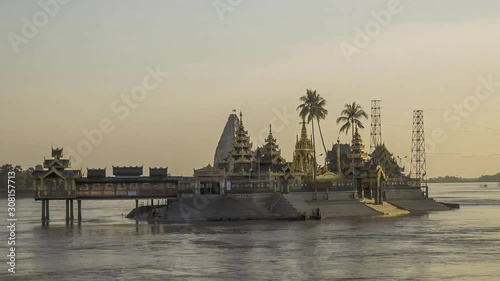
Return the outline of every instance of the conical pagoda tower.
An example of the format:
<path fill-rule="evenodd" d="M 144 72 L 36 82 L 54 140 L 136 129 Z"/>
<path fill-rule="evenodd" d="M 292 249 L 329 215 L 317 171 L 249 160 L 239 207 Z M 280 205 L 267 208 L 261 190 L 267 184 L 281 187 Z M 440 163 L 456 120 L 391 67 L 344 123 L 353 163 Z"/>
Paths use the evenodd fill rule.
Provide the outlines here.
<path fill-rule="evenodd" d="M 245 129 L 243 123 L 243 116 L 240 111 L 239 123 L 238 127 L 235 133 L 231 151 L 229 153 L 229 157 L 219 162 L 219 167 L 224 168 L 227 172 L 232 173 L 246 173 L 250 172 L 253 165 L 254 160 L 254 153 L 252 150 L 252 144 L 248 135 L 248 133 Z"/>
<path fill-rule="evenodd" d="M 227 121 L 225 125 L 217 146 L 214 157 L 214 167 L 219 167 L 219 161 L 228 158 L 229 154 L 232 149 L 233 144 L 235 135 L 239 125 L 239 119 L 236 113 L 236 110 L 233 110 Z"/>

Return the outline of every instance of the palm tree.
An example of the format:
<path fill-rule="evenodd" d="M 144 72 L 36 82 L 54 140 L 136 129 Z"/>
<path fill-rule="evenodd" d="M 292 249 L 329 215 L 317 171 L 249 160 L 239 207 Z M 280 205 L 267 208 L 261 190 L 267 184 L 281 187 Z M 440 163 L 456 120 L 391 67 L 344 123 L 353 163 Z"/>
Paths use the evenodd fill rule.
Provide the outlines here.
<path fill-rule="evenodd" d="M 368 118 L 368 114 L 363 110 L 360 104 L 354 102 L 351 104 L 345 104 L 344 110 L 341 113 L 341 115 L 336 121 L 337 124 L 344 123 L 340 129 L 340 132 L 344 132 L 347 134 L 349 130 L 351 130 L 353 139 L 354 138 L 355 130 L 359 128 L 363 129 L 364 127 L 360 120 L 363 116 L 366 120 Z"/>
<path fill-rule="evenodd" d="M 312 130 L 313 143 L 314 155 L 314 179 L 316 176 L 316 159 L 315 140 L 314 119 L 318 124 L 318 126 L 324 150 L 326 156 L 326 146 L 325 146 L 321 128 L 320 125 L 320 120 L 324 120 L 329 112 L 324 108 L 326 105 L 326 100 L 322 97 L 314 90 L 307 89 L 306 94 L 299 99 L 302 103 L 296 109 L 300 111 L 298 115 L 312 125 Z"/>

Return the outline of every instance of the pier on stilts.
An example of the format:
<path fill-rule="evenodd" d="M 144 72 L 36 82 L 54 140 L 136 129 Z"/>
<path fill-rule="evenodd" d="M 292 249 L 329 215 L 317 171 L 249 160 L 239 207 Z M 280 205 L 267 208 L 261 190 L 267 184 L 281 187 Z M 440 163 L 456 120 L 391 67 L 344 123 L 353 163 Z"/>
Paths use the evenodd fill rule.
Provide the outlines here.
<path fill-rule="evenodd" d="M 65 200 L 65 219 L 68 224 L 74 222 L 74 200 L 77 202 L 77 221 L 82 223 L 82 201 L 99 200 L 135 200 L 136 209 L 139 207 L 139 200 L 151 200 L 151 206 L 154 199 L 172 200 L 178 198 L 180 177 L 170 177 L 167 168 L 149 168 L 149 176 L 143 176 L 143 166 L 131 167 L 113 167 L 113 176 L 107 178 L 105 169 L 87 169 L 87 176 L 83 178 L 81 170 L 70 170 L 70 160 L 63 158 L 63 149 L 52 148 L 52 159 L 44 159 L 44 167 L 38 167 L 32 174 L 34 181 L 34 201 L 41 201 L 41 221 L 45 226 L 50 220 L 50 201 Z"/>

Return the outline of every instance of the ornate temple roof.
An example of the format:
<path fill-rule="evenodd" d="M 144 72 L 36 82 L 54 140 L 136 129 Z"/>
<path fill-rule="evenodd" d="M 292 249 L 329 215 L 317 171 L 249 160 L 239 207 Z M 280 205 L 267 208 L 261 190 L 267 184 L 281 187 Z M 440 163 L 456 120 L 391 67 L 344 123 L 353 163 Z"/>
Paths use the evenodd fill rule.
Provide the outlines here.
<path fill-rule="evenodd" d="M 51 154 L 54 158 L 58 159 L 63 157 L 63 148 L 53 148 L 52 146 L 52 154 Z"/>
<path fill-rule="evenodd" d="M 222 169 L 218 169 L 220 168 L 212 167 L 209 163 L 207 166 L 199 169 L 194 169 L 194 175 L 195 177 L 210 176 L 225 176 L 225 171 Z"/>
<path fill-rule="evenodd" d="M 254 153 L 252 150 L 252 144 L 248 135 L 248 132 L 245 130 L 243 122 L 243 116 L 240 111 L 239 123 L 238 127 L 235 133 L 231 151 L 229 152 L 229 156 L 224 159 L 218 161 L 218 167 L 223 168 L 230 172 L 245 172 L 249 170 L 251 166 L 254 161 Z"/>
<path fill-rule="evenodd" d="M 44 159 L 43 167 L 46 168 L 53 168 L 51 167 L 60 168 L 70 168 L 71 166 L 70 160 L 68 159 L 62 159 L 55 158 L 51 159 Z"/>
<path fill-rule="evenodd" d="M 311 138 L 310 140 L 307 134 L 306 123 L 305 119 L 303 119 L 302 124 L 301 135 L 300 140 L 297 135 L 297 138 L 295 148 L 295 150 L 309 150 L 313 151 L 314 147 L 313 146 Z"/>
<path fill-rule="evenodd" d="M 376 146 L 376 147 L 372 153 L 369 162 L 370 168 L 376 167 L 379 163 L 383 169 L 388 178 L 399 178 L 403 176 L 403 169 L 398 165 L 397 161 L 391 152 L 387 148 L 384 143 L 383 145 Z"/>
<path fill-rule="evenodd" d="M 117 166 L 113 166 L 113 175 L 116 177 L 138 177 L 143 175 L 143 166 L 122 166 L 124 167 Z"/>
<path fill-rule="evenodd" d="M 168 175 L 168 167 L 161 167 L 157 168 L 155 167 L 151 168 L 150 166 L 149 171 L 149 176 L 152 177 L 167 177 Z"/>
<path fill-rule="evenodd" d="M 311 140 L 308 138 L 305 119 L 303 119 L 302 124 L 301 135 L 300 140 L 297 135 L 297 139 L 293 156 L 292 166 L 292 172 L 297 173 L 302 173 L 308 177 L 313 176 L 314 166 L 314 148 Z"/>
<path fill-rule="evenodd" d="M 256 149 L 255 154 L 256 159 L 262 164 L 279 164 L 284 163 L 287 161 L 281 157 L 281 151 L 272 133 L 272 127 L 273 126 L 269 125 L 269 135 L 265 141 L 265 145 Z"/>
<path fill-rule="evenodd" d="M 358 130 L 358 128 L 357 127 L 352 142 L 352 144 L 351 151 L 348 156 L 349 159 L 355 158 L 355 161 L 361 162 L 363 161 L 367 158 L 367 154 L 365 151 L 365 147 L 362 140 Z"/>
<path fill-rule="evenodd" d="M 52 146 L 51 156 L 54 158 L 46 159 L 44 157 L 43 168 L 49 169 L 54 168 L 61 170 L 72 167 L 71 166 L 71 164 L 70 159 L 63 159 L 63 149 L 61 148 L 53 148 Z"/>
<path fill-rule="evenodd" d="M 89 169 L 88 167 L 87 172 L 87 177 L 90 178 L 99 178 L 106 177 L 106 170 L 105 168 L 101 169 L 100 168 L 94 169 Z"/>
<path fill-rule="evenodd" d="M 51 175 L 54 175 L 65 179 L 68 178 L 76 178 L 81 177 L 81 171 L 79 170 L 60 170 L 53 168 L 49 170 L 37 170 L 33 171 L 32 176 L 35 178 L 45 178 Z"/>

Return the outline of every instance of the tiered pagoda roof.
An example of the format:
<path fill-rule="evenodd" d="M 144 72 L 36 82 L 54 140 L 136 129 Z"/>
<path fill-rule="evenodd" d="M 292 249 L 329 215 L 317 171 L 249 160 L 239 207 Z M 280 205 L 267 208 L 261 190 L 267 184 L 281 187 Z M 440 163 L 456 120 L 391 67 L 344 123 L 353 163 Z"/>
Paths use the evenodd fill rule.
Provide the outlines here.
<path fill-rule="evenodd" d="M 311 140 L 308 138 L 305 120 L 303 118 L 301 134 L 300 140 L 297 135 L 297 138 L 293 157 L 292 168 L 292 172 L 297 173 L 303 173 L 309 176 L 313 176 L 314 164 L 314 148 Z"/>
<path fill-rule="evenodd" d="M 403 176 L 403 170 L 398 164 L 395 158 L 392 153 L 390 153 L 385 144 L 377 146 L 373 152 L 372 152 L 370 161 L 373 165 L 380 164 L 388 178 L 399 178 Z"/>
<path fill-rule="evenodd" d="M 106 169 L 104 168 L 102 169 L 98 168 L 96 169 L 87 169 L 87 177 L 90 178 L 102 178 L 106 177 Z"/>
<path fill-rule="evenodd" d="M 81 177 L 81 170 L 68 170 L 71 166 L 70 159 L 66 159 L 62 158 L 63 156 L 63 148 L 52 148 L 52 152 L 51 154 L 53 158 L 49 159 L 44 159 L 43 167 L 39 167 L 42 165 L 37 165 L 37 169 L 32 173 L 33 177 L 38 178 L 43 178 L 47 177 L 56 176 L 63 178 L 72 178 Z"/>
<path fill-rule="evenodd" d="M 302 123 L 301 136 L 299 140 L 297 135 L 297 138 L 295 148 L 295 150 L 302 150 L 313 151 L 314 149 L 312 142 L 311 138 L 310 140 L 307 134 L 306 123 L 304 119 L 303 120 L 301 123 Z"/>
<path fill-rule="evenodd" d="M 71 167 L 70 159 L 66 159 L 62 158 L 63 156 L 63 148 L 52 148 L 52 157 L 54 158 L 48 159 L 44 159 L 43 168 L 48 168 L 46 169 L 54 168 L 60 170 L 66 169 Z"/>
<path fill-rule="evenodd" d="M 113 175 L 116 177 L 139 177 L 143 175 L 143 166 L 122 166 L 124 167 L 117 166 L 113 166 Z"/>
<path fill-rule="evenodd" d="M 248 135 L 248 131 L 245 130 L 243 123 L 243 116 L 240 111 L 239 125 L 234 137 L 231 151 L 229 153 L 229 157 L 219 162 L 219 167 L 223 167 L 232 172 L 248 172 L 251 168 L 254 161 L 254 153 L 252 150 L 252 144 Z"/>
<path fill-rule="evenodd" d="M 149 176 L 152 177 L 167 177 L 168 175 L 168 167 L 163 167 L 155 168 L 157 167 L 151 168 L 150 166 L 149 171 Z"/>
<path fill-rule="evenodd" d="M 346 173 L 352 175 L 354 169 L 359 169 L 364 167 L 365 165 L 365 161 L 367 157 L 367 153 L 365 151 L 365 145 L 364 145 L 358 130 L 358 128 L 357 127 L 352 141 L 351 150 L 348 155 L 349 162 L 345 164 L 347 164 L 349 171 Z M 354 168 L 353 165 L 353 161 L 354 163 Z"/>
<path fill-rule="evenodd" d="M 265 146 L 261 147 L 256 150 L 256 156 L 261 164 L 266 164 L 273 165 L 285 163 L 286 161 L 281 155 L 281 151 L 277 142 L 272 133 L 272 127 L 273 126 L 269 125 L 269 134 L 265 142 Z"/>

